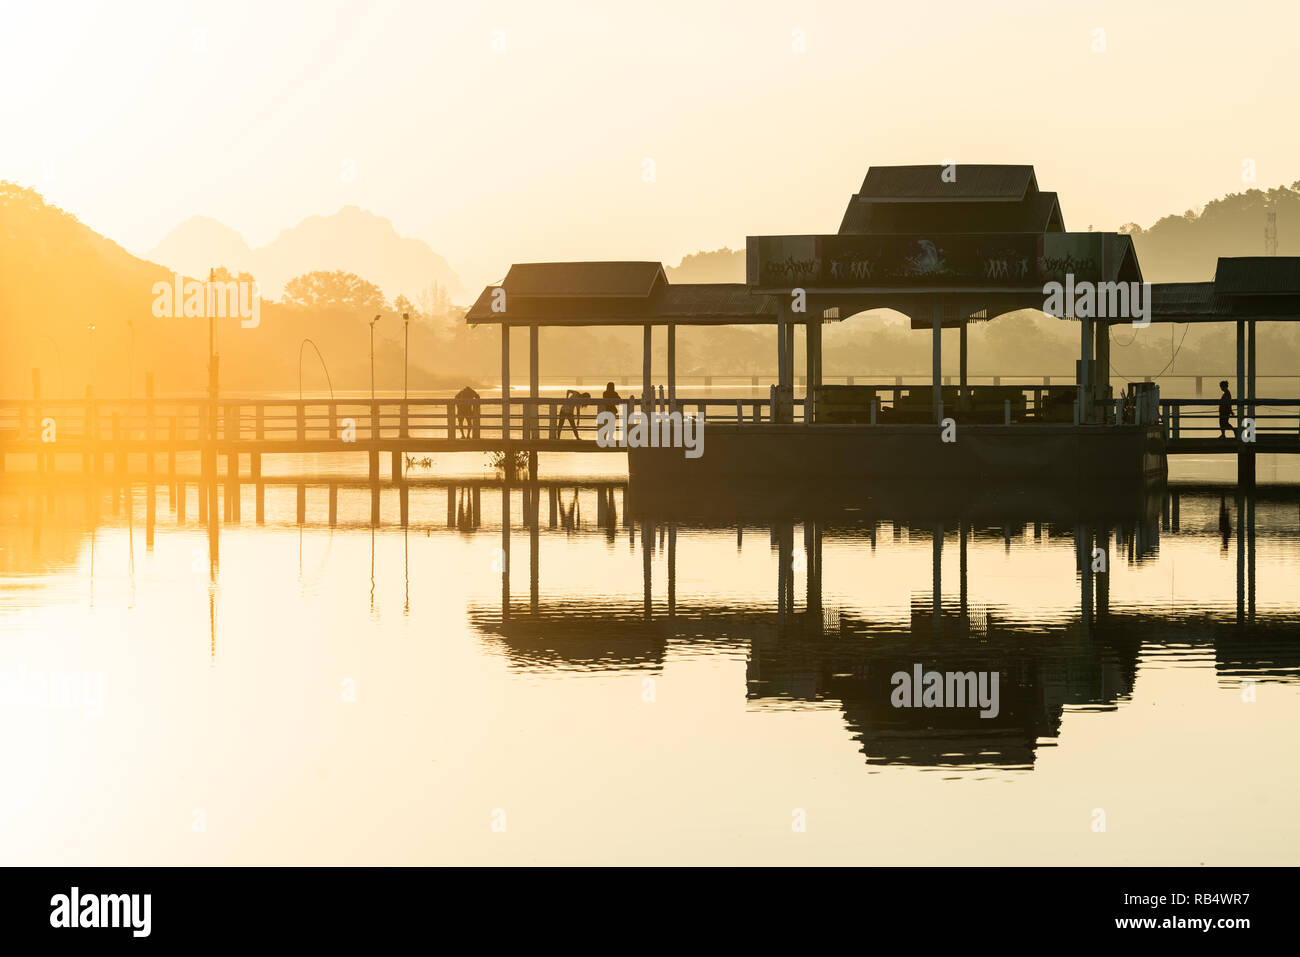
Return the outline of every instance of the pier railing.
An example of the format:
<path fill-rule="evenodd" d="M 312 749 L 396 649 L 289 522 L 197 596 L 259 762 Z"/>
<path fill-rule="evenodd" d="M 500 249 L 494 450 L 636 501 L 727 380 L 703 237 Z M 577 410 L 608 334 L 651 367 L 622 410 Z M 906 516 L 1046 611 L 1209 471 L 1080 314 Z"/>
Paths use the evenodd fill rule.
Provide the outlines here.
<path fill-rule="evenodd" d="M 12 449 L 56 442 L 58 448 L 123 445 L 139 448 L 199 448 L 214 439 L 218 445 L 266 450 L 327 449 L 342 443 L 396 447 L 406 444 L 464 445 L 595 442 L 598 413 L 606 406 L 598 396 L 576 406 L 561 397 L 512 397 L 505 403 L 495 396 L 461 403 L 452 398 L 370 399 L 343 398 L 329 399 L 222 398 L 213 403 L 203 397 L 111 399 L 0 399 L 0 442 Z M 942 388 L 945 413 L 961 421 L 1068 423 L 1074 420 L 1076 389 L 1070 386 L 1026 386 Z M 870 386 L 870 406 L 864 401 L 853 420 L 867 422 L 871 405 L 880 424 L 932 421 L 932 387 L 926 385 Z M 1218 437 L 1218 400 L 1162 398 L 1143 420 L 1159 421 L 1171 440 Z M 717 423 L 746 424 L 773 422 L 771 398 L 678 396 L 671 410 Z M 1273 440 L 1300 435 L 1300 399 L 1257 398 L 1251 403 L 1256 432 Z M 794 423 L 807 421 L 807 402 L 800 397 L 791 401 Z M 829 390 L 823 390 L 818 421 L 837 421 L 827 415 Z M 642 408 L 638 398 L 619 400 L 626 414 Z M 1135 422 L 1133 409 L 1121 409 L 1125 422 Z M 656 399 L 653 408 L 668 412 L 668 401 Z M 1240 404 L 1234 400 L 1232 423 L 1237 426 Z M 1115 410 L 1106 408 L 1105 421 L 1115 423 Z"/>
<path fill-rule="evenodd" d="M 595 441 L 598 414 L 607 404 L 595 397 L 579 405 L 562 398 L 483 398 L 461 402 L 452 398 L 410 399 L 220 399 L 159 397 L 127 399 L 46 399 L 0 400 L 0 441 L 14 446 L 56 442 L 58 446 L 123 444 L 141 447 L 198 447 L 214 439 L 219 445 L 326 447 L 340 442 L 364 445 L 398 442 L 519 442 L 554 440 Z M 676 399 L 674 410 L 720 422 L 771 422 L 771 400 L 751 398 L 685 397 Z M 620 399 L 625 415 L 643 407 L 637 398 Z M 802 419 L 803 400 L 794 400 L 796 419 Z M 667 412 L 667 403 L 656 401 L 654 407 Z"/>
<path fill-rule="evenodd" d="M 1243 402 L 1233 399 L 1229 422 L 1235 430 L 1246 417 L 1253 420 L 1256 434 L 1265 439 L 1275 442 L 1289 437 L 1300 444 L 1300 400 L 1292 399 L 1254 398 Z M 1219 435 L 1219 400 L 1160 399 L 1161 420 L 1166 438 L 1172 441 L 1203 439 L 1217 439 Z"/>

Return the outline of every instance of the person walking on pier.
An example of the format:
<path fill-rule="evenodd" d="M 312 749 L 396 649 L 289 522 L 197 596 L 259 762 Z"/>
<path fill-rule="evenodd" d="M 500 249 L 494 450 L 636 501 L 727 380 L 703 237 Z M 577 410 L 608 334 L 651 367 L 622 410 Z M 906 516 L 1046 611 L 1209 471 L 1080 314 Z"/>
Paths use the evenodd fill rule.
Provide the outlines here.
<path fill-rule="evenodd" d="M 1219 417 L 1220 439 L 1226 438 L 1226 431 L 1231 429 L 1235 438 L 1238 434 L 1238 429 L 1231 423 L 1230 418 L 1232 412 L 1233 398 L 1229 389 L 1229 384 L 1227 380 L 1222 380 L 1219 384 L 1222 391 L 1219 403 Z"/>

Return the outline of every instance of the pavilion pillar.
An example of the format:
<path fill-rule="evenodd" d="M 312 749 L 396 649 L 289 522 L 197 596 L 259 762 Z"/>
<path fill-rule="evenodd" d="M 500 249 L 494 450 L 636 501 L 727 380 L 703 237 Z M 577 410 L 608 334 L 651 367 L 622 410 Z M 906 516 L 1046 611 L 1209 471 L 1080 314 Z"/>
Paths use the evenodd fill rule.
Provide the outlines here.
<path fill-rule="evenodd" d="M 1247 366 L 1246 397 L 1246 409 L 1245 414 L 1252 422 L 1258 435 L 1258 427 L 1256 405 L 1256 321 L 1252 319 L 1246 324 L 1247 338 L 1246 356 Z M 1255 446 L 1252 442 L 1240 446 L 1238 475 L 1239 483 L 1243 481 L 1253 488 L 1256 480 L 1256 463 Z M 1254 552 L 1252 547 L 1249 553 L 1253 571 Z M 1247 509 L 1253 509 L 1253 502 L 1248 500 Z"/>
<path fill-rule="evenodd" d="M 786 364 L 785 356 L 786 348 L 786 338 L 785 334 L 786 316 L 783 308 L 779 315 L 777 325 L 777 357 L 778 361 L 777 378 L 778 389 L 784 384 Z"/>
<path fill-rule="evenodd" d="M 821 338 L 822 324 L 819 317 L 810 316 L 806 324 L 806 381 L 805 404 L 805 421 L 810 423 L 816 421 L 816 408 L 821 382 Z"/>
<path fill-rule="evenodd" d="M 1247 392 L 1248 404 L 1247 415 L 1253 420 L 1256 416 L 1256 403 L 1257 397 L 1256 384 L 1256 320 L 1251 319 L 1248 323 L 1247 380 Z"/>
<path fill-rule="evenodd" d="M 968 318 L 963 314 L 960 319 L 959 358 L 959 383 L 963 397 L 968 384 Z"/>
<path fill-rule="evenodd" d="M 1093 377 L 1094 387 L 1093 391 L 1094 397 L 1106 409 L 1113 409 L 1113 404 L 1110 400 L 1110 343 L 1109 322 L 1102 320 L 1094 323 L 1094 372 Z M 1102 423 L 1105 424 L 1105 416 Z"/>
<path fill-rule="evenodd" d="M 531 436 L 537 437 L 537 426 L 540 372 L 539 367 L 539 335 L 540 331 L 538 325 L 533 325 L 529 327 L 530 337 L 530 345 L 529 368 L 530 372 L 529 387 L 530 408 L 527 420 L 529 424 Z"/>
<path fill-rule="evenodd" d="M 785 330 L 786 338 L 786 342 L 787 382 L 791 389 L 790 395 L 793 399 L 794 361 L 795 337 L 795 323 L 792 321 L 787 323 Z"/>
<path fill-rule="evenodd" d="M 823 381 L 823 333 L 824 325 L 820 318 L 816 323 L 815 346 L 816 355 L 815 366 L 815 379 L 814 410 L 818 409 L 820 402 L 820 392 Z"/>
<path fill-rule="evenodd" d="M 651 407 L 653 391 L 651 368 L 652 336 L 652 325 L 646 324 L 643 328 L 643 399 L 642 404 L 643 410 L 648 414 Z"/>
<path fill-rule="evenodd" d="M 676 392 L 675 361 L 676 357 L 675 334 L 676 328 L 675 324 L 668 324 L 667 329 L 667 375 L 668 409 L 669 414 L 676 411 Z"/>
<path fill-rule="evenodd" d="M 787 305 L 781 305 L 779 309 L 777 328 L 778 374 L 777 395 L 777 407 L 771 410 L 772 421 L 777 422 L 789 421 L 785 413 L 788 397 L 792 396 L 792 366 L 789 330 L 790 326 L 790 317 Z"/>
<path fill-rule="evenodd" d="M 539 383 L 540 379 L 539 360 L 539 345 L 540 327 L 535 324 L 529 327 L 530 335 L 530 359 L 529 406 L 526 416 L 528 439 L 535 440 L 540 437 L 539 424 Z M 529 481 L 535 481 L 537 477 L 537 452 L 535 447 L 529 450 L 528 455 Z"/>
<path fill-rule="evenodd" d="M 1081 424 L 1091 421 L 1092 398 L 1092 353 L 1093 323 L 1091 318 L 1080 317 L 1080 349 L 1078 398 L 1079 406 L 1078 422 Z"/>
<path fill-rule="evenodd" d="M 942 392 L 941 356 L 941 341 L 943 309 L 942 302 L 936 299 L 932 307 L 932 411 L 934 420 L 937 424 L 941 420 Z"/>
<path fill-rule="evenodd" d="M 505 456 L 505 474 L 507 479 L 514 479 L 514 467 L 513 452 L 510 443 L 510 327 L 503 319 L 501 326 L 501 434 Z"/>
<path fill-rule="evenodd" d="M 1238 407 L 1238 428 L 1242 427 L 1242 420 L 1246 415 L 1245 341 L 1246 329 L 1244 320 L 1239 319 L 1236 323 L 1236 392 Z"/>

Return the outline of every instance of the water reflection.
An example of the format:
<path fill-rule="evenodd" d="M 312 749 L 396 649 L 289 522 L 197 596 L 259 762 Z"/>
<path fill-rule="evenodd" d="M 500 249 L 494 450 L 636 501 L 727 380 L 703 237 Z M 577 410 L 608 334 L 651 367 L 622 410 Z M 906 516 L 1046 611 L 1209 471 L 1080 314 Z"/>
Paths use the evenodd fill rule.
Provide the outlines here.
<path fill-rule="evenodd" d="M 222 530 L 241 525 L 240 497 L 252 494 L 256 525 L 267 525 L 266 488 L 274 490 L 269 523 L 299 528 L 298 583 L 318 581 L 330 559 L 335 529 L 364 531 L 369 541 L 368 611 L 376 618 L 377 539 L 386 505 L 395 503 L 403 572 L 403 616 L 421 600 L 446 600 L 411 581 L 411 535 L 494 541 L 491 575 L 499 576 L 499 596 L 467 595 L 465 615 L 481 640 L 518 670 L 533 675 L 658 675 L 674 656 L 737 656 L 745 661 L 745 680 L 735 699 L 754 711 L 838 709 L 866 764 L 943 769 L 1033 769 L 1042 748 L 1056 746 L 1068 711 L 1112 711 L 1130 700 L 1142 668 L 1211 660 L 1221 686 L 1295 681 L 1300 672 L 1300 628 L 1294 591 L 1275 589 L 1259 601 L 1256 554 L 1267 549 L 1271 569 L 1293 568 L 1300 556 L 1300 489 L 1261 486 L 1249 494 L 1225 486 L 1188 484 L 1156 489 L 1054 490 L 907 488 L 780 490 L 758 497 L 667 501 L 618 481 L 561 481 L 511 485 L 489 478 L 433 478 L 380 487 L 362 481 L 300 477 L 260 480 L 254 488 L 225 486 L 223 508 L 201 487 L 176 481 L 165 487 L 164 525 L 205 533 L 209 656 L 218 658 Z M 161 486 L 5 482 L 2 566 L 10 578 L 71 566 L 88 542 L 90 602 L 104 556 L 98 529 L 126 526 L 125 568 L 133 591 L 137 510 L 143 512 L 145 550 L 154 550 Z M 919 666 L 941 672 L 997 672 L 1001 703 L 994 718 L 968 708 L 896 708 L 891 702 L 892 676 Z M 1188 543 L 1202 597 L 1169 601 L 1140 580 L 1171 542 Z M 998 556 L 1054 571 L 1018 595 L 1022 572 L 999 571 Z M 303 568 L 302 535 L 328 530 L 323 555 Z M 579 544 L 595 545 L 603 558 L 574 557 Z M 186 518 L 190 494 L 199 505 L 196 523 Z M 274 495 L 277 488 L 293 494 L 292 511 Z M 369 509 L 348 507 L 349 496 L 368 501 Z M 906 589 L 906 609 L 897 608 L 898 585 Z M 678 562 L 690 564 L 685 589 Z M 708 550 L 707 565 L 689 555 Z M 752 558 L 766 541 L 765 560 Z"/>

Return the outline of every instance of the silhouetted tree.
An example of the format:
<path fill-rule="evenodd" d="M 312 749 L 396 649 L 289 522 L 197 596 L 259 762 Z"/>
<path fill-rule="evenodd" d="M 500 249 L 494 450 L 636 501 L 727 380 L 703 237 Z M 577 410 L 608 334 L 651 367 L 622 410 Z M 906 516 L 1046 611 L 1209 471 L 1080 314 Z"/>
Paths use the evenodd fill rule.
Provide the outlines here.
<path fill-rule="evenodd" d="M 285 304 L 304 308 L 366 312 L 383 312 L 389 309 L 380 287 L 350 272 L 337 270 L 308 272 L 289 281 L 285 287 L 283 300 Z"/>

